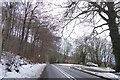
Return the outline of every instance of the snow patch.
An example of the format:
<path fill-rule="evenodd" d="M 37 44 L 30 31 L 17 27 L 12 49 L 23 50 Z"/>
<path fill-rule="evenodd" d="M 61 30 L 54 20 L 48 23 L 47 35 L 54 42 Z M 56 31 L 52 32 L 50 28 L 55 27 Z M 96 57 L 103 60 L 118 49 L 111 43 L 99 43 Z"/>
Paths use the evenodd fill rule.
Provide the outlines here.
<path fill-rule="evenodd" d="M 38 63 L 34 64 L 28 60 L 18 55 L 16 55 L 12 53 L 8 52 L 4 52 L 4 55 L 3 53 L 1 57 L 0 68 L 0 79 L 9 78 L 39 78 L 42 73 L 42 72 L 44 69 L 46 65 L 47 64 L 40 64 Z"/>
<path fill-rule="evenodd" d="M 33 65 L 27 64 L 29 65 L 24 65 L 18 69 L 21 71 L 18 73 L 14 71 L 12 72 L 7 72 L 5 78 L 39 78 L 42 73 L 42 71 L 43 71 L 45 66 L 47 65 L 45 64 L 31 64 Z"/>
<path fill-rule="evenodd" d="M 102 76 L 108 78 L 118 78 L 118 76 L 112 73 L 96 73 L 97 75 Z"/>
<path fill-rule="evenodd" d="M 56 65 L 65 66 L 73 66 L 75 64 L 58 64 Z"/>
<path fill-rule="evenodd" d="M 0 80 L 5 76 L 5 72 L 4 67 L 1 63 L 0 65 Z"/>
<path fill-rule="evenodd" d="M 119 79 L 119 76 L 116 75 L 112 73 L 108 73 L 112 71 L 116 71 L 115 70 L 108 67 L 107 68 L 99 68 L 99 67 L 88 67 L 88 66 L 84 66 L 84 65 L 74 65 L 74 68 L 78 69 L 78 70 L 82 70 L 82 71 L 88 72 L 88 73 L 94 74 L 94 75 L 101 76 L 107 78 L 113 79 L 114 78 L 114 79 Z M 92 69 L 93 71 L 90 71 L 89 69 Z M 95 72 L 95 71 L 98 71 L 98 72 Z M 94 71 L 94 70 L 96 70 Z M 88 69 L 88 70 L 87 70 Z M 100 72 L 99 72 L 100 71 Z"/>

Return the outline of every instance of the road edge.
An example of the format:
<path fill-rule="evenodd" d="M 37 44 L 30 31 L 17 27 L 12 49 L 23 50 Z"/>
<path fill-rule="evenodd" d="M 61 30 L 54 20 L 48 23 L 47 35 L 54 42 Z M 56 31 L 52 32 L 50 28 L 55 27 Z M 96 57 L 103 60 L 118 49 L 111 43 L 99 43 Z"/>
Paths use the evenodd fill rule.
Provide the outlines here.
<path fill-rule="evenodd" d="M 94 74 L 86 71 L 78 68 L 77 67 L 73 67 L 72 65 L 72 68 L 86 73 L 99 77 L 107 80 L 118 80 L 120 79 L 112 78 L 113 79 L 109 78 L 108 78 Z"/>
<path fill-rule="evenodd" d="M 44 74 L 48 64 L 47 63 L 42 72 L 43 73 L 41 73 L 39 78 L 43 78 L 42 77 Z"/>

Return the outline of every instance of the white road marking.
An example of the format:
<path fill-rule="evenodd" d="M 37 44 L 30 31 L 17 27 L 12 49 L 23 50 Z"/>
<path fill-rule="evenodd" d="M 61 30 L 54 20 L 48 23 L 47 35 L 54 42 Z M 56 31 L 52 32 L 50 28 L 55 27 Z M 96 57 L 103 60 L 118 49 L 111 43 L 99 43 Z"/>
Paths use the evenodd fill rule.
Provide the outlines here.
<path fill-rule="evenodd" d="M 75 78 L 61 69 L 55 66 L 56 65 L 51 65 L 53 66 L 57 69 L 64 75 L 71 80 L 77 80 Z"/>

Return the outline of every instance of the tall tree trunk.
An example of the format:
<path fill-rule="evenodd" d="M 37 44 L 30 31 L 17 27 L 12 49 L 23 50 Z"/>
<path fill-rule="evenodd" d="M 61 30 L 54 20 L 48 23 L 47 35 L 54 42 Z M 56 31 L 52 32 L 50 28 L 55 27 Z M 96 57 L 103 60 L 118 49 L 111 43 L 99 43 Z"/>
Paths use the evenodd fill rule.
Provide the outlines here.
<path fill-rule="evenodd" d="M 28 13 L 27 12 L 27 8 L 25 8 L 25 14 L 23 23 L 22 30 L 22 34 L 20 42 L 20 50 L 23 51 L 23 47 L 24 43 L 23 45 L 25 33 L 26 21 Z"/>
<path fill-rule="evenodd" d="M 27 24 L 27 29 L 25 39 L 24 50 L 26 54 L 28 52 L 27 47 L 27 42 L 29 34 L 30 26 L 31 28 L 31 23 L 32 19 L 33 11 L 32 11 L 29 21 L 28 26 Z"/>
<path fill-rule="evenodd" d="M 4 48 L 5 43 L 10 37 L 10 32 L 11 28 L 10 30 L 11 26 L 12 14 L 12 7 L 9 7 L 13 5 L 12 4 L 11 2 L 9 6 L 7 6 L 8 9 L 6 13 L 7 15 L 6 14 L 5 26 L 3 28 L 3 34 L 2 32 L 3 36 L 3 44 L 2 42 L 3 46 L 2 47 Z M 7 47 L 9 47 L 8 45 Z"/>
<path fill-rule="evenodd" d="M 109 2 L 108 5 L 108 12 L 109 10 L 108 15 L 109 19 L 108 20 L 108 24 L 110 31 L 110 36 L 112 41 L 113 47 L 113 52 L 115 56 L 116 68 L 116 72 L 120 72 L 120 36 L 118 28 L 118 25 L 116 23 L 116 13 L 114 9 L 114 3 L 113 2 Z"/>
<path fill-rule="evenodd" d="M 2 27 L 0 25 L 0 61 L 1 61 L 2 49 Z"/>
<path fill-rule="evenodd" d="M 2 8 L 2 3 L 0 3 L 0 63 L 1 61 L 2 49 L 2 9 L 1 6 Z"/>

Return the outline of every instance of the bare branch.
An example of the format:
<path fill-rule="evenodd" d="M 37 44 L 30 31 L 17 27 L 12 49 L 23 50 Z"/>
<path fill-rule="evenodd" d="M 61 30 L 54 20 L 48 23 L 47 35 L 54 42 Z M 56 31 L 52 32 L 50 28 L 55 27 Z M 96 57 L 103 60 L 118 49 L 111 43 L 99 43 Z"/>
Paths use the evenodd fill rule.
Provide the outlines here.
<path fill-rule="evenodd" d="M 63 34 L 65 26 L 66 26 L 72 21 L 80 16 L 81 15 L 92 11 L 94 10 L 87 10 L 89 11 L 84 11 L 80 13 L 72 19 L 71 19 L 62 27 L 63 29 L 61 33 L 62 33 L 62 37 L 63 35 Z M 95 11 L 96 11 L 96 10 L 95 9 Z"/>
<path fill-rule="evenodd" d="M 109 30 L 110 29 L 106 29 L 101 32 L 96 34 L 98 35 L 103 33 L 104 32 Z"/>
<path fill-rule="evenodd" d="M 96 27 L 94 27 L 94 29 L 97 28 L 101 27 L 105 25 L 108 25 L 108 23 L 105 23 Z"/>
<path fill-rule="evenodd" d="M 73 32 L 76 25 L 77 20 L 76 20 L 72 29 L 72 30 L 67 38 L 70 37 L 70 36 Z"/>
<path fill-rule="evenodd" d="M 108 22 L 108 19 L 104 17 L 101 13 L 100 11 L 99 14 L 104 20 Z"/>
<path fill-rule="evenodd" d="M 113 5 L 115 6 L 120 4 L 120 2 L 118 2 Z"/>
<path fill-rule="evenodd" d="M 95 23 L 98 24 L 101 20 L 102 18 L 101 18 Z"/>
<path fill-rule="evenodd" d="M 116 7 L 115 10 L 120 9 L 120 7 Z"/>
<path fill-rule="evenodd" d="M 115 16 L 118 18 L 120 18 L 120 16 L 118 15 Z"/>
<path fill-rule="evenodd" d="M 116 12 L 120 12 L 120 9 L 116 11 Z"/>
<path fill-rule="evenodd" d="M 100 11 L 105 13 L 108 14 L 108 11 L 104 9 L 106 8 L 103 8 L 95 2 L 88 2 L 90 3 L 94 6 L 98 8 Z"/>

